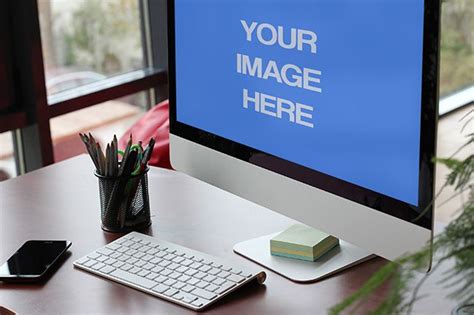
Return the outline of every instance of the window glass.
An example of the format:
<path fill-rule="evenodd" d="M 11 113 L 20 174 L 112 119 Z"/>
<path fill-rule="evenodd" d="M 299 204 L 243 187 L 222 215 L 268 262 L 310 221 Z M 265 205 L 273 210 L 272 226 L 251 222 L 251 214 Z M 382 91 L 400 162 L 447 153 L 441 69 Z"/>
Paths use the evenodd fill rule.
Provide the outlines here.
<path fill-rule="evenodd" d="M 137 0 L 38 0 L 38 5 L 40 20 L 46 83 L 48 94 L 51 94 L 94 82 L 114 75 L 143 68 L 144 63 L 140 24 L 139 4 Z"/>
<path fill-rule="evenodd" d="M 14 149 L 12 137 L 12 131 L 7 131 L 9 132 L 0 133 L 0 181 L 1 181 L 17 176 L 14 156 Z"/>
<path fill-rule="evenodd" d="M 473 34 L 474 26 L 474 9 L 472 0 L 443 0 L 441 27 L 441 56 L 440 95 L 444 96 L 465 88 L 474 84 L 474 38 Z"/>
<path fill-rule="evenodd" d="M 125 131 L 143 115 L 147 96 L 147 90 L 136 94 L 115 100 L 109 101 L 56 117 L 50 120 L 51 134 L 53 143 L 55 163 L 86 152 L 84 147 L 77 133 L 86 133 L 91 132 L 98 141 L 102 144 L 110 142 L 115 133 L 119 139 L 125 132 Z"/>

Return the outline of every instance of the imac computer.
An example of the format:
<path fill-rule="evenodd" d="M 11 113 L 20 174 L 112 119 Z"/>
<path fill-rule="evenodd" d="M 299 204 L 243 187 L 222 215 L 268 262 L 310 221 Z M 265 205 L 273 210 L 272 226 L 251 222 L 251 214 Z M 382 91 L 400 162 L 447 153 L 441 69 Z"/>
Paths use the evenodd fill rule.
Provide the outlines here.
<path fill-rule="evenodd" d="M 407 0 L 372 1 L 368 0 L 168 0 L 169 38 L 170 128 L 171 160 L 174 168 L 341 239 L 341 246 L 336 253 L 319 265 L 313 277 L 291 275 L 295 260 L 282 258 L 278 263 L 268 257 L 268 238 L 250 240 L 234 248 L 237 252 L 293 279 L 302 281 L 318 279 L 361 261 L 374 254 L 391 260 L 429 245 L 432 239 L 433 217 L 434 164 L 438 99 L 439 1 Z"/>

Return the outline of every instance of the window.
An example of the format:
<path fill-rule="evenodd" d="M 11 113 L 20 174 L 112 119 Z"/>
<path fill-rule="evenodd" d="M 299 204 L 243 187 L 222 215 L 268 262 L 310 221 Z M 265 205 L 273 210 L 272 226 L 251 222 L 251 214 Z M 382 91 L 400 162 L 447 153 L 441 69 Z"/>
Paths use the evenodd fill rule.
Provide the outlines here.
<path fill-rule="evenodd" d="M 441 68 L 440 77 L 440 95 L 443 97 L 474 85 L 474 38 L 473 34 L 474 24 L 472 0 L 447 0 L 443 2 L 441 22 L 441 57 L 440 64 Z"/>
<path fill-rule="evenodd" d="M 71 139 L 77 138 L 77 132 L 94 130 L 103 135 L 120 134 L 139 118 L 146 109 L 167 97 L 167 72 L 166 0 L 5 0 L 0 2 L 0 115 L 0 146 L 0 169 L 12 166 L 13 160 L 17 162 L 16 168 L 21 174 L 77 154 L 77 146 L 71 145 Z M 13 33 L 15 38 L 6 38 Z"/>
<path fill-rule="evenodd" d="M 48 95 L 104 79 L 115 75 L 145 68 L 144 55 L 140 21 L 139 0 L 39 0 L 38 5 L 40 22 L 46 86 Z"/>

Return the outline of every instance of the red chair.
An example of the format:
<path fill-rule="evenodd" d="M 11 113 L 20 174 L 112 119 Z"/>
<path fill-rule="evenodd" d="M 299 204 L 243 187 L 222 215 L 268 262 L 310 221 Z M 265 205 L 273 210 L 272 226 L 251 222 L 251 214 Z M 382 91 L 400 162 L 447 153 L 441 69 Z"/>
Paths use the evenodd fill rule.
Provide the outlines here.
<path fill-rule="evenodd" d="M 149 164 L 150 165 L 170 169 L 172 169 L 170 162 L 169 149 L 169 101 L 167 100 L 157 105 L 150 110 L 139 120 L 125 132 L 125 133 L 119 140 L 119 148 L 125 148 L 130 135 L 131 133 L 133 136 L 133 142 L 136 143 L 141 140 L 144 146 L 147 145 L 151 137 L 154 137 L 156 141 Z"/>

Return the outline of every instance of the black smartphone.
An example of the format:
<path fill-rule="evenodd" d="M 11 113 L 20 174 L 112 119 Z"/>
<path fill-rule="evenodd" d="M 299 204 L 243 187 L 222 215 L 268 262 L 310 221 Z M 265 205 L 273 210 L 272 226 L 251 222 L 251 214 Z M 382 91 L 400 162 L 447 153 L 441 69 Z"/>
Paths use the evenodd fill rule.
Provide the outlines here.
<path fill-rule="evenodd" d="M 72 244 L 70 241 L 62 240 L 31 240 L 24 243 L 0 268 L 0 281 L 9 282 L 30 282 L 39 281 L 47 274 L 49 270 L 67 250 Z"/>

